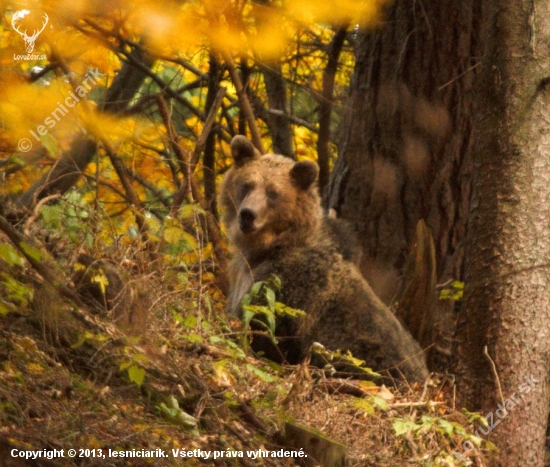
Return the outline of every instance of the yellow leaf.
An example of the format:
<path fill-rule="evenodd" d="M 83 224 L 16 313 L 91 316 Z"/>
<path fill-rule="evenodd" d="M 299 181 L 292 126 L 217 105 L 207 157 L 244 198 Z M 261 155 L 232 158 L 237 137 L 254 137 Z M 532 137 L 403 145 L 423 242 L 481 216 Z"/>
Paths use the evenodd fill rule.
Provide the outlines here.
<path fill-rule="evenodd" d="M 99 273 L 91 277 L 91 282 L 99 284 L 99 286 L 103 295 L 105 295 L 106 291 L 106 286 L 110 284 L 109 283 L 108 279 L 102 269 L 99 269 Z"/>
<path fill-rule="evenodd" d="M 39 375 L 37 374 L 42 374 L 44 373 L 44 369 L 41 364 L 35 363 L 30 363 L 25 367 L 27 367 L 27 371 L 32 374 Z"/>
<path fill-rule="evenodd" d="M 210 379 L 211 383 L 219 388 L 227 388 L 233 386 L 236 382 L 236 380 L 226 367 L 226 361 L 216 362 L 213 366 L 214 373 Z"/>
<path fill-rule="evenodd" d="M 164 234 L 163 236 L 166 242 L 171 245 L 177 244 L 182 238 L 183 240 L 183 231 L 181 228 L 175 227 L 169 227 L 165 229 Z"/>

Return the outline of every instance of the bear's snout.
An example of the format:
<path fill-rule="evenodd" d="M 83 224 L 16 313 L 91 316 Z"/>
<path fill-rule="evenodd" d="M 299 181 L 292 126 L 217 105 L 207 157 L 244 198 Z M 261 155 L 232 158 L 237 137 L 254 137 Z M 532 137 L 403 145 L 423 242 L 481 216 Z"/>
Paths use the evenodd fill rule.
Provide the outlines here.
<path fill-rule="evenodd" d="M 254 223 L 257 217 L 254 211 L 248 208 L 242 208 L 239 213 L 239 227 L 243 233 L 250 233 L 255 230 Z"/>

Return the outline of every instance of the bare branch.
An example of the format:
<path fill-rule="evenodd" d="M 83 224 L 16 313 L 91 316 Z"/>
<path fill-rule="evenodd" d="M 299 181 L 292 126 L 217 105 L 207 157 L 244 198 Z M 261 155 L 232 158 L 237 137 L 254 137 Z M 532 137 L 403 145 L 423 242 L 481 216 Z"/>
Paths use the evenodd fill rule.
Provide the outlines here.
<path fill-rule="evenodd" d="M 252 141 L 261 154 L 265 153 L 262 142 L 253 111 L 238 73 L 235 66 L 232 58 L 226 51 L 223 55 L 225 62 L 238 95 L 241 109 L 245 115 L 252 137 Z"/>

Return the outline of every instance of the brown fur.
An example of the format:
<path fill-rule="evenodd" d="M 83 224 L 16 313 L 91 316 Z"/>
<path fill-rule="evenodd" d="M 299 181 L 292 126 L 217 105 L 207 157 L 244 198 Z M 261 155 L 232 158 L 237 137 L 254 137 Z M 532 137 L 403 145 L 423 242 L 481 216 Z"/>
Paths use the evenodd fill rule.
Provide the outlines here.
<path fill-rule="evenodd" d="M 318 341 L 332 349 L 349 350 L 376 370 L 397 369 L 408 379 L 423 379 L 428 375 L 421 349 L 390 311 L 374 294 L 353 262 L 356 258 L 354 248 L 335 240 L 342 227 L 324 217 L 316 185 L 318 167 L 312 162 L 296 162 L 279 155 L 259 155 L 246 138 L 237 135 L 231 143 L 235 166 L 225 176 L 221 190 L 220 199 L 230 240 L 235 249 L 231 265 L 231 288 L 227 306 L 230 312 L 238 314 L 242 297 L 254 282 L 267 279 L 271 274 L 276 274 L 283 284 L 277 299 L 294 308 L 305 310 L 308 315 L 299 319 L 284 318 L 279 320 L 277 327 L 279 346 L 274 350 L 264 341 L 259 341 L 256 348 L 265 352 L 268 357 L 277 360 L 282 355 L 287 362 L 296 363 L 304 359 L 313 341 Z"/>

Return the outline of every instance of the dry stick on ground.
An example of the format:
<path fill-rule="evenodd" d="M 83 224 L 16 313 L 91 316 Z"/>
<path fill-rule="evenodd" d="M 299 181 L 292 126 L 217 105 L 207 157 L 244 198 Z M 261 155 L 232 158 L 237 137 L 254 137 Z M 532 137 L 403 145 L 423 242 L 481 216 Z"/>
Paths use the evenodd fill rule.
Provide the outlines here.
<path fill-rule="evenodd" d="M 238 73 L 232 58 L 226 51 L 223 56 L 230 74 L 233 83 L 237 92 L 241 109 L 245 115 L 252 137 L 252 141 L 255 147 L 263 154 L 265 153 L 260 133 L 256 124 L 255 116 Z"/>

